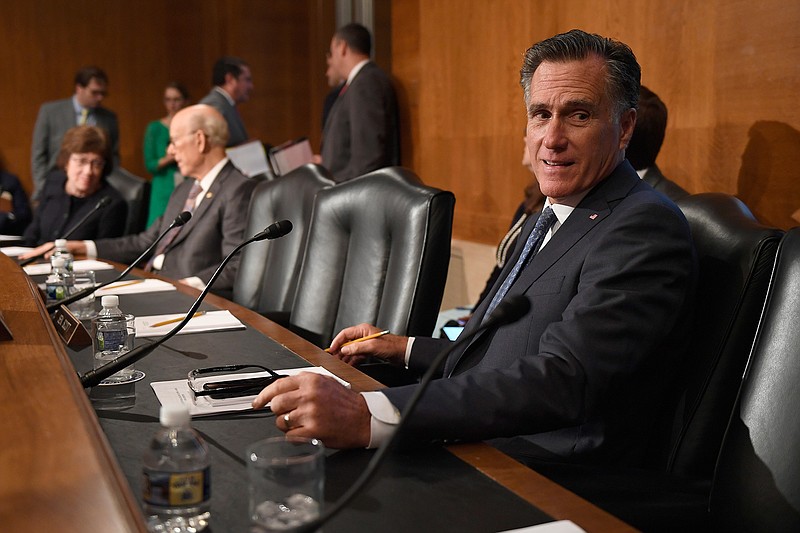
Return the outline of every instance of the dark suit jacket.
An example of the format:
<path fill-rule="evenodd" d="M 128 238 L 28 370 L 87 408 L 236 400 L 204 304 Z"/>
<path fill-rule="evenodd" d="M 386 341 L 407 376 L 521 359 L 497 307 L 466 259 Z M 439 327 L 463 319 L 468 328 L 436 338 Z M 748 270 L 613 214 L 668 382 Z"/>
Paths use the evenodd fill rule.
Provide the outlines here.
<path fill-rule="evenodd" d="M 395 93 L 390 78 L 376 65 L 370 61 L 360 70 L 346 90 L 336 101 L 329 113 L 323 131 L 323 140 L 321 154 L 323 165 L 330 170 L 336 182 L 342 182 L 375 170 L 400 164 L 398 113 Z"/>
<path fill-rule="evenodd" d="M 228 126 L 229 132 L 229 138 L 227 146 L 235 146 L 243 143 L 249 139 L 241 117 L 235 107 L 229 103 L 227 99 L 214 88 L 198 103 L 209 105 L 218 110 L 223 116 Z"/>
<path fill-rule="evenodd" d="M 196 276 L 207 282 L 224 257 L 234 249 L 243 239 L 250 197 L 256 183 L 242 175 L 229 161 L 221 170 L 204 199 L 167 249 L 161 274 L 174 279 L 179 279 Z M 96 240 L 98 256 L 124 263 L 131 263 L 167 228 L 181 211 L 194 181 L 188 178 L 173 191 L 163 216 L 158 219 L 144 232 L 115 239 Z M 214 285 L 214 290 L 218 292 L 232 289 L 240 257 L 239 254 L 231 260 Z"/>
<path fill-rule="evenodd" d="M 45 103 L 40 108 L 34 128 L 31 153 L 34 190 L 33 198 L 38 199 L 43 189 L 48 172 L 55 168 L 63 137 L 67 130 L 77 125 L 75 111 L 73 106 L 72 97 L 66 99 Z M 102 128 L 108 133 L 112 148 L 115 167 L 119 162 L 119 134 L 117 118 L 114 112 L 102 107 L 98 107 L 91 111 L 97 126 Z"/>
<path fill-rule="evenodd" d="M 28 198 L 17 176 L 0 170 L 0 194 L 5 192 L 11 195 L 11 202 L 12 208 L 10 212 L 0 211 L 0 234 L 15 235 L 21 235 L 31 221 L 32 214 Z"/>
<path fill-rule="evenodd" d="M 542 250 L 534 256 L 507 294 L 525 294 L 533 308 L 518 322 L 478 334 L 466 349 L 458 350 L 448 358 L 444 373 L 453 377 L 433 381 L 400 436 L 409 443 L 446 439 L 474 440 L 509 437 L 492 442 L 519 459 L 542 458 L 574 462 L 639 463 L 651 433 L 653 414 L 673 400 L 667 393 L 681 358 L 686 321 L 690 318 L 696 273 L 696 261 L 688 225 L 678 207 L 641 180 L 626 160 L 585 197 Z M 409 363 L 411 369 L 425 369 L 441 346 L 438 339 L 416 338 Z M 382 390 L 392 402 L 402 410 L 415 386 Z M 519 243 L 501 275 L 503 280 L 516 261 L 537 217 L 533 216 L 524 228 Z M 501 283 L 496 283 L 490 295 L 480 304 L 462 335 L 467 335 L 479 325 L 488 304 Z"/>
<path fill-rule="evenodd" d="M 85 240 L 118 236 L 123 235 L 127 218 L 127 204 L 117 191 L 107 183 L 103 182 L 100 189 L 93 195 L 85 198 L 76 198 L 68 195 L 64 189 L 67 177 L 62 170 L 55 170 L 48 174 L 45 188 L 43 192 L 33 220 L 24 233 L 23 240 L 26 245 L 35 246 L 60 238 L 95 207 L 104 196 L 109 196 L 112 201 L 93 215 L 79 228 L 68 237 L 72 240 Z"/>
<path fill-rule="evenodd" d="M 658 166 L 654 165 L 648 168 L 641 178 L 657 191 L 661 192 L 674 201 L 687 197 L 691 194 L 663 175 Z"/>

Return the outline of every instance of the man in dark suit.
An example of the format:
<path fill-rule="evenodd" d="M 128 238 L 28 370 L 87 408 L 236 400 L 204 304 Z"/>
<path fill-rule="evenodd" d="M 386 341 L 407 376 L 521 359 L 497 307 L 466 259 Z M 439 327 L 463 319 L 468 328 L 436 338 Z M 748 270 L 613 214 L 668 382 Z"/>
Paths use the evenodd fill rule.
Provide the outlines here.
<path fill-rule="evenodd" d="M 245 127 L 236 106 L 249 100 L 253 87 L 253 81 L 249 66 L 242 59 L 230 56 L 219 58 L 213 68 L 212 77 L 213 89 L 198 103 L 212 106 L 222 114 L 228 126 L 229 136 L 227 146 L 235 146 L 247 142 L 248 136 Z"/>
<path fill-rule="evenodd" d="M 316 160 L 330 170 L 337 182 L 342 182 L 380 168 L 400 164 L 398 114 L 395 92 L 389 77 L 375 64 L 369 60 L 371 48 L 371 37 L 367 29 L 357 24 L 348 24 L 337 31 L 331 39 L 328 64 L 330 77 L 346 81 L 329 113 L 323 129 L 321 158 Z"/>
<path fill-rule="evenodd" d="M 74 253 L 129 263 L 136 259 L 168 227 L 178 214 L 185 210 L 194 211 L 191 220 L 179 229 L 173 239 L 169 236 L 162 240 L 148 264 L 154 271 L 198 288 L 203 288 L 223 258 L 241 242 L 245 228 L 249 202 L 255 183 L 240 173 L 225 156 L 225 147 L 228 133 L 224 118 L 212 107 L 205 105 L 195 105 L 177 112 L 170 125 L 170 142 L 168 152 L 173 155 L 182 175 L 190 178 L 177 187 L 171 196 L 163 216 L 142 233 L 118 238 L 93 241 L 68 241 L 68 249 Z M 224 294 L 232 289 L 238 265 L 238 256 L 232 259 L 215 284 L 214 290 Z"/>
<path fill-rule="evenodd" d="M 116 167 L 119 162 L 119 134 L 117 118 L 115 113 L 101 106 L 107 92 L 108 78 L 104 71 L 97 67 L 90 66 L 80 69 L 75 76 L 75 94 L 70 98 L 46 103 L 41 106 L 34 128 L 31 153 L 34 191 L 31 199 L 37 201 L 44 187 L 47 174 L 55 168 L 63 136 L 70 128 L 84 124 L 102 127 L 108 134 Z"/>
<path fill-rule="evenodd" d="M 531 216 L 496 285 L 474 313 L 462 335 L 471 336 L 498 302 L 512 295 L 524 295 L 532 302 L 530 311 L 514 323 L 481 332 L 448 357 L 440 378 L 433 381 L 398 437 L 407 444 L 457 440 L 486 440 L 521 460 L 544 459 L 578 463 L 639 464 L 654 430 L 654 414 L 675 399 L 668 393 L 681 359 L 685 327 L 692 311 L 696 261 L 688 225 L 678 207 L 639 178 L 624 156 L 634 128 L 641 68 L 627 45 L 574 29 L 536 44 L 527 51 L 521 74 L 528 117 L 527 143 L 535 175 L 547 199 L 541 216 Z M 371 447 L 387 439 L 417 386 L 396 387 L 359 395 L 327 379 L 304 374 L 271 384 L 254 401 L 256 408 L 270 401 L 279 428 L 288 434 L 319 437 L 330 447 Z M 345 329 L 332 341 L 331 353 L 352 364 L 369 354 L 415 370 L 428 368 L 446 340 L 385 336 L 344 346 L 345 342 L 376 332 L 373 326 L 361 325 Z"/>
<path fill-rule="evenodd" d="M 641 85 L 637 115 L 637 120 L 633 135 L 626 151 L 626 157 L 630 162 L 641 178 L 649 184 L 656 190 L 664 194 L 674 201 L 689 196 L 689 193 L 677 184 L 666 178 L 656 164 L 656 159 L 662 145 L 665 136 L 668 113 L 666 106 L 656 93 Z"/>

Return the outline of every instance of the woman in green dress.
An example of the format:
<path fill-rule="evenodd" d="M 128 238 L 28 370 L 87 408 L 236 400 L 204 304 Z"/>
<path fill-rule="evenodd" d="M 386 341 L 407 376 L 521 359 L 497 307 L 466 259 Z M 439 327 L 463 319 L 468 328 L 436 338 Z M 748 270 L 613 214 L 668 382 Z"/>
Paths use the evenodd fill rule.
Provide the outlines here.
<path fill-rule="evenodd" d="M 170 196 L 176 184 L 184 179 L 180 174 L 173 158 L 167 154 L 167 147 L 169 143 L 169 126 L 172 118 L 177 112 L 188 104 L 188 92 L 180 83 L 170 82 L 166 87 L 164 93 L 164 104 L 167 112 L 166 116 L 148 124 L 144 138 L 144 159 L 146 168 L 152 175 L 150 199 L 147 225 L 148 227 L 163 214 Z"/>

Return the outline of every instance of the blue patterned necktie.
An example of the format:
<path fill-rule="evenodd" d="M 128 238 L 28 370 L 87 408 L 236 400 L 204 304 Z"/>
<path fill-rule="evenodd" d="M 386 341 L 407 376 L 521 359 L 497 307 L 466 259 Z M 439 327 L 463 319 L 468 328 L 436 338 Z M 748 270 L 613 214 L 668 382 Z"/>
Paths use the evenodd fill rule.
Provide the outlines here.
<path fill-rule="evenodd" d="M 486 320 L 504 297 L 519 275 L 522 269 L 536 252 L 540 246 L 547 232 L 556 220 L 556 217 L 551 207 L 548 206 L 543 210 L 525 244 L 522 253 L 497 292 L 491 301 L 484 314 L 482 321 Z"/>

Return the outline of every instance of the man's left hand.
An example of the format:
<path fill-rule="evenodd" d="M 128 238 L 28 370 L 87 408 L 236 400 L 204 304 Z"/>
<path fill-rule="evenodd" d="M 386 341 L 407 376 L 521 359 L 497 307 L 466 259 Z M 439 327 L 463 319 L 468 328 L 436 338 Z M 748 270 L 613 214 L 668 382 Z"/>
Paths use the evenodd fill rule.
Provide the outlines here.
<path fill-rule="evenodd" d="M 366 403 L 361 395 L 348 389 L 332 378 L 312 373 L 301 373 L 297 375 L 279 379 L 264 389 L 253 402 L 253 408 L 258 409 L 264 407 L 268 402 L 276 417 L 276 426 L 288 435 L 320 439 L 329 448 L 367 448 L 370 438 L 370 422 L 371 416 Z"/>

